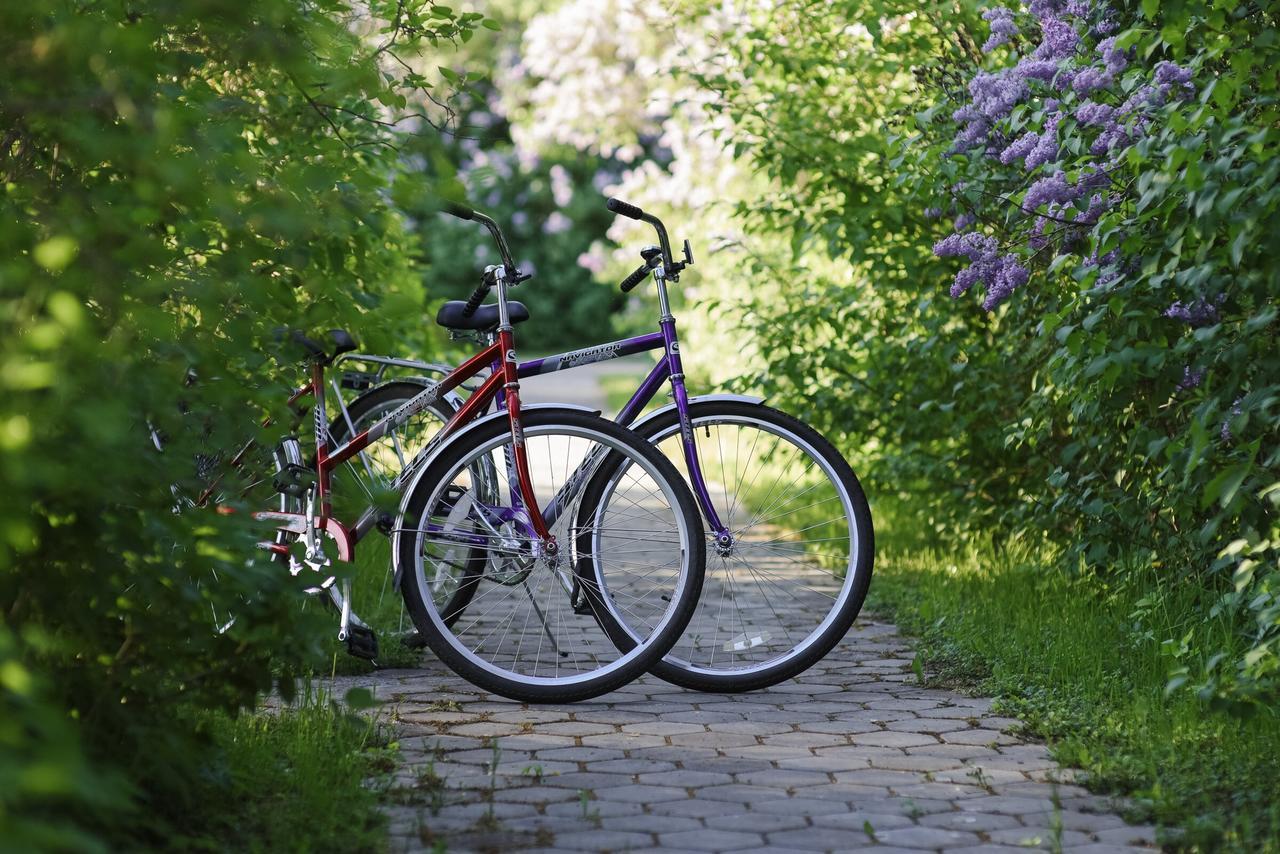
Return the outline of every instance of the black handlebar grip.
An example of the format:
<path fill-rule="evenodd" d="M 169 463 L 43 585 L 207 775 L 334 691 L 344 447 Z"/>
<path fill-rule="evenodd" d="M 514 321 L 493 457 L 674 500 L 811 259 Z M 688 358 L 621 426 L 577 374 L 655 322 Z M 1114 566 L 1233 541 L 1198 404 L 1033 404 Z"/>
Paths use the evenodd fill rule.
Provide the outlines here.
<path fill-rule="evenodd" d="M 489 289 L 487 284 L 482 284 L 476 288 L 465 304 L 463 311 L 463 317 L 469 317 L 473 315 L 486 297 Z"/>
<path fill-rule="evenodd" d="M 463 220 L 472 220 L 474 217 L 474 211 L 470 208 L 460 204 L 452 203 L 446 203 L 442 208 L 443 212 Z"/>
<path fill-rule="evenodd" d="M 607 202 L 607 207 L 610 211 L 630 218 L 635 220 L 639 220 L 645 215 L 642 209 L 617 198 L 610 198 Z"/>
<path fill-rule="evenodd" d="M 633 289 L 646 279 L 650 271 L 649 263 L 644 263 L 623 280 L 620 284 L 620 288 L 623 293 L 626 293 Z"/>

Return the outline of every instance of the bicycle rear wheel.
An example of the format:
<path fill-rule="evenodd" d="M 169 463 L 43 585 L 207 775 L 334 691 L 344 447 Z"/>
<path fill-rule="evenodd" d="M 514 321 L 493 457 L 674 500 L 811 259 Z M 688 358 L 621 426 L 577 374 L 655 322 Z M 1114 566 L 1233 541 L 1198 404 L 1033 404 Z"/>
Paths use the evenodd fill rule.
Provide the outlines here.
<path fill-rule="evenodd" d="M 708 529 L 707 572 L 700 603 L 683 636 L 652 673 L 675 684 L 702 691 L 735 692 L 760 689 L 798 675 L 825 656 L 850 629 L 864 601 L 872 573 L 874 538 L 870 510 L 856 477 L 840 453 L 815 430 L 787 414 L 763 405 L 734 401 L 702 401 L 689 406 L 701 465 L 712 503 L 733 538 L 730 544 L 717 544 Z M 635 429 L 672 459 L 683 459 L 678 414 L 672 409 Z M 614 473 L 602 466 L 581 502 L 587 513 L 605 511 L 615 500 Z M 624 611 L 610 608 L 603 613 L 606 631 L 620 643 L 633 634 Z"/>
<path fill-rule="evenodd" d="M 533 532 L 510 462 L 515 446 L 505 417 L 480 422 L 454 438 L 430 462 L 405 495 L 395 546 L 406 606 L 434 654 L 463 677 L 492 693 L 527 702 L 570 702 L 594 697 L 627 683 L 655 665 L 681 635 L 696 604 L 705 565 L 702 527 L 695 503 L 676 468 L 653 447 L 612 422 L 576 409 L 528 409 L 523 420 L 523 440 L 538 503 L 560 549 L 552 554 Z M 489 556 L 463 615 L 452 614 L 430 594 L 430 582 L 443 555 L 467 545 L 484 546 Z M 614 507 L 594 514 L 580 513 L 583 488 L 606 456 L 618 479 Z M 477 500 L 472 472 L 491 468 L 500 477 L 497 502 Z M 605 608 L 625 612 L 631 632 L 616 643 L 601 627 Z M 589 517 L 591 549 L 583 552 L 575 520 Z"/>
<path fill-rule="evenodd" d="M 453 414 L 456 408 L 444 398 L 393 428 L 338 469 L 333 478 L 334 503 L 341 518 L 357 518 L 367 505 L 384 506 L 389 498 L 399 501 L 394 489 L 396 478 L 426 447 Z M 363 602 L 373 602 L 370 619 L 376 619 L 380 630 L 405 629 L 400 618 L 404 605 L 390 588 L 390 566 L 394 558 L 388 546 L 376 538 L 365 538 L 357 552 L 356 596 Z M 418 382 L 392 381 L 360 394 L 335 417 L 329 431 L 335 447 L 366 430 L 421 393 L 426 386 Z M 480 573 L 486 556 L 483 548 L 458 549 L 449 561 L 440 561 L 430 589 L 443 611 L 455 617 L 463 611 L 476 586 L 466 582 Z M 475 484 L 491 483 L 493 479 L 478 471 Z M 389 518 L 394 518 L 394 504 L 386 510 Z"/>

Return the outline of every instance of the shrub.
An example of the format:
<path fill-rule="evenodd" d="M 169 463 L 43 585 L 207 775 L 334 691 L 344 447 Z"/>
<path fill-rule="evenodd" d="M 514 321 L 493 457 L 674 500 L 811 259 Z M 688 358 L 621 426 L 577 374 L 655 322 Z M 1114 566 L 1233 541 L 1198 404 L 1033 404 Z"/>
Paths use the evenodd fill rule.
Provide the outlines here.
<path fill-rule="evenodd" d="M 5 225 L 0 231 L 0 467 L 0 608 L 6 627 L 5 674 L 35 672 L 47 686 L 43 708 L 63 710 L 18 748 L 6 738 L 4 764 L 30 776 L 46 762 L 73 767 L 64 732 L 78 732 L 97 767 L 127 776 L 139 811 L 98 813 L 109 838 L 158 839 L 191 799 L 204 742 L 171 713 L 176 703 L 237 711 L 274 685 L 286 694 L 319 647 L 313 621 L 298 613 L 301 582 L 254 555 L 260 534 L 237 515 L 174 511 L 168 484 L 194 485 L 195 454 L 237 447 L 293 383 L 296 357 L 274 343 L 273 328 L 286 324 L 310 329 L 353 324 L 367 345 L 386 347 L 420 318 L 424 292 L 409 259 L 412 242 L 388 192 L 400 150 L 415 145 L 389 130 L 422 80 L 398 64 L 473 27 L 481 15 L 458 15 L 429 3 L 372 2 L 360 19 L 345 0 L 239 3 L 34 0 L 0 8 L 0 169 Z M 170 447 L 158 454 L 147 436 L 152 423 L 169 436 Z M 214 615 L 236 615 L 228 631 L 216 633 Z M 200 382 L 183 387 L 189 369 Z"/>

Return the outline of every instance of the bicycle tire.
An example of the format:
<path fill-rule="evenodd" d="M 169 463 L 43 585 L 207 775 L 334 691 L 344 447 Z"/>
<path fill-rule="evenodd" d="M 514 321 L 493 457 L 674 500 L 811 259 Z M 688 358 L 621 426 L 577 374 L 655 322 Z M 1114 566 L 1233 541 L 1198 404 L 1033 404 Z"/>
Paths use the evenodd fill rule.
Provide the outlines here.
<path fill-rule="evenodd" d="M 599 606 L 566 614 L 556 583 L 563 585 L 567 574 L 552 557 L 536 554 L 530 538 L 529 552 L 513 556 L 505 576 L 498 575 L 495 560 L 487 571 L 494 595 L 462 626 L 446 627 L 435 603 L 423 594 L 427 543 L 467 535 L 463 529 L 442 531 L 431 510 L 456 473 L 462 473 L 476 456 L 493 453 L 512 440 L 505 417 L 479 422 L 450 440 L 425 467 L 405 496 L 396 533 L 396 555 L 406 604 L 417 628 L 437 657 L 469 682 L 491 692 L 523 702 L 562 703 L 584 700 L 621 687 L 651 669 L 680 637 L 696 605 L 705 565 L 702 525 L 696 504 L 679 472 L 657 449 L 613 422 L 577 409 L 537 408 L 524 413 L 522 443 L 532 460 L 539 439 L 557 436 L 586 441 L 584 460 L 601 447 L 618 456 L 620 467 L 624 452 L 639 474 L 652 480 L 658 495 L 669 504 L 675 545 L 655 546 L 657 535 L 624 537 L 632 552 L 678 550 L 673 586 L 659 582 L 657 598 L 650 592 L 627 601 L 662 602 L 658 619 L 645 637 L 628 636 L 615 646 L 610 639 L 575 641 L 573 633 L 588 625 L 600 625 Z M 621 587 L 605 576 L 600 560 L 591 555 L 569 554 L 575 590 L 583 578 L 598 599 L 617 596 Z M 544 639 L 538 634 L 530 673 L 513 670 L 535 611 L 548 644 L 549 665 L 540 665 Z M 561 676 L 561 662 L 598 662 L 611 645 L 618 657 L 599 667 Z M 540 474 L 539 502 L 548 483 L 555 492 L 554 462 L 548 476 Z M 543 604 L 547 613 L 556 607 L 555 620 L 549 620 L 537 601 L 544 582 L 549 586 Z M 480 622 L 500 607 L 511 607 L 512 617 L 488 617 L 494 628 Z M 579 515 L 573 506 L 554 524 L 575 522 Z M 523 585 L 533 607 L 525 606 L 514 590 Z M 517 638 L 507 639 L 523 612 L 524 620 Z M 565 481 L 581 469 L 571 467 L 566 453 Z M 462 635 L 475 627 L 475 650 Z M 514 544 L 506 548 L 520 549 L 516 536 L 503 533 Z M 573 537 L 561 538 L 566 555 Z M 512 659 L 512 666 L 499 665 L 499 656 Z M 480 649 L 491 642 L 487 661 Z M 565 633 L 553 637 L 551 624 Z M 639 575 L 652 576 L 660 566 Z M 539 572 L 532 588 L 526 583 Z M 568 653 L 559 644 L 570 642 Z M 478 512 L 498 515 L 488 508 Z M 494 530 L 486 520 L 483 529 Z"/>
<path fill-rule="evenodd" d="M 786 413 L 763 405 L 736 401 L 699 401 L 689 405 L 695 433 L 716 423 L 765 425 L 769 432 L 795 442 L 797 447 L 817 459 L 820 468 L 836 486 L 850 524 L 850 541 L 857 550 L 849 558 L 841 586 L 824 618 L 803 639 L 775 658 L 737 667 L 731 653 L 727 651 L 720 668 L 714 667 L 718 636 L 710 643 L 710 664 L 693 661 L 694 646 L 709 646 L 691 636 L 712 621 L 718 634 L 722 621 L 721 614 L 708 618 L 716 585 L 730 590 L 731 596 L 720 596 L 721 613 L 727 597 L 740 612 L 752 608 L 747 587 L 756 578 L 758 587 L 782 587 L 763 566 L 743 568 L 733 582 L 734 564 L 719 557 L 710 543 L 706 584 L 699 610 L 676 649 L 651 669 L 655 675 L 674 684 L 699 691 L 732 693 L 762 689 L 798 675 L 827 655 L 851 628 L 865 600 L 874 561 L 874 534 L 869 505 L 854 472 L 834 446 L 817 431 Z M 679 439 L 679 414 L 673 408 L 632 429 L 655 446 L 670 438 Z M 586 511 L 608 501 L 609 469 L 602 465 L 585 491 L 582 508 Z M 603 627 L 618 644 L 631 634 L 626 625 L 613 611 L 605 610 Z M 741 634 L 740 645 L 770 634 L 762 625 L 769 620 L 756 617 Z M 760 564 L 779 556 L 780 550 L 757 549 Z M 769 610 L 776 619 L 772 636 L 782 638 L 776 626 L 784 620 L 770 602 Z M 709 455 L 700 453 L 708 477 Z M 717 508 L 727 525 L 724 508 Z M 752 545 L 743 539 L 745 550 Z"/>

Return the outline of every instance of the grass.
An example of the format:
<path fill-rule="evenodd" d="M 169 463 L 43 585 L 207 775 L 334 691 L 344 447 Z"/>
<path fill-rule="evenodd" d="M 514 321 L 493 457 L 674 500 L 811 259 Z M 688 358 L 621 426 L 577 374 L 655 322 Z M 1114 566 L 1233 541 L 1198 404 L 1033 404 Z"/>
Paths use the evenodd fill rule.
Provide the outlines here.
<path fill-rule="evenodd" d="M 180 822 L 173 823 L 183 834 L 166 838 L 165 847 L 173 850 L 266 852 L 273 851 L 320 851 L 375 852 L 385 850 L 385 821 L 378 809 L 380 787 L 367 785 L 369 779 L 388 774 L 395 765 L 385 726 L 344 709 L 322 697 L 313 696 L 281 711 L 231 717 L 222 713 L 202 712 L 199 721 L 211 740 L 210 759 L 202 779 L 191 781 L 194 789 Z"/>
<path fill-rule="evenodd" d="M 1240 644 L 1232 626 L 1209 614 L 1198 584 L 1171 584 L 1139 566 L 1108 574 L 1066 571 L 1036 548 L 974 548 L 959 554 L 930 550 L 891 530 L 876 533 L 881 546 L 868 607 L 894 618 L 904 629 L 921 637 L 920 654 L 926 679 L 935 684 L 974 689 L 997 696 L 1001 710 L 1024 719 L 1030 734 L 1045 738 L 1061 763 L 1086 770 L 1090 789 L 1129 796 L 1134 804 L 1133 819 L 1158 823 L 1169 846 L 1181 850 L 1280 851 L 1280 800 L 1275 797 L 1280 771 L 1280 713 L 1260 710 L 1250 718 L 1210 706 L 1187 689 L 1165 696 L 1170 672 L 1180 661 Z"/>

